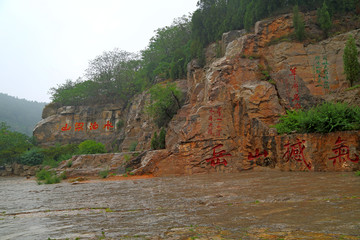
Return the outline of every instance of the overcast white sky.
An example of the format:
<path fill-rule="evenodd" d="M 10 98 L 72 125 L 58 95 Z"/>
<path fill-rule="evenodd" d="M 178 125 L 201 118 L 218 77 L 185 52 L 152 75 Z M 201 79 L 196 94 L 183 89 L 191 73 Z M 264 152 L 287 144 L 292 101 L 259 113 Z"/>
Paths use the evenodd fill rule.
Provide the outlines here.
<path fill-rule="evenodd" d="M 0 0 L 0 92 L 29 100 L 45 102 L 50 102 L 49 89 L 63 83 L 68 79 L 75 80 L 83 75 L 89 61 L 106 51 L 116 48 L 130 52 L 136 52 L 145 48 L 156 29 L 170 25 L 174 19 L 195 11 L 197 0 L 77 0 Z"/>

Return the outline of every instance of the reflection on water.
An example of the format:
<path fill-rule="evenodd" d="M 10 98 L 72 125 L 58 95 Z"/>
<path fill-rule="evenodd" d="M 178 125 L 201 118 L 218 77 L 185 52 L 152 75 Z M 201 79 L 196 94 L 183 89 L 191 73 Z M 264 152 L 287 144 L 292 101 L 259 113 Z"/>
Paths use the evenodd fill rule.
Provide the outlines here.
<path fill-rule="evenodd" d="M 280 172 L 246 172 L 246 173 L 219 175 L 201 175 L 182 177 L 160 178 L 107 182 L 97 182 L 75 185 L 65 182 L 54 185 L 37 185 L 36 181 L 19 178 L 0 178 L 0 239 L 74 239 L 78 237 L 82 239 L 97 239 L 104 235 L 109 239 L 120 239 L 130 237 L 138 239 L 177 239 L 191 236 L 195 237 L 220 236 L 225 239 L 254 239 L 271 234 L 276 237 L 305 235 L 318 236 L 325 236 L 335 239 L 341 235 L 346 235 L 350 239 L 360 235 L 360 178 L 351 173 L 302 173 Z"/>

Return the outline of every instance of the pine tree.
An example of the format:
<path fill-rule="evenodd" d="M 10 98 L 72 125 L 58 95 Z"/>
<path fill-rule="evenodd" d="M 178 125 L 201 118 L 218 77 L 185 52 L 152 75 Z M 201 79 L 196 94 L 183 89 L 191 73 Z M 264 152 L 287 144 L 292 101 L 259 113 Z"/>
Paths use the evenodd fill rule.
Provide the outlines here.
<path fill-rule="evenodd" d="M 157 132 L 154 132 L 153 138 L 151 140 L 151 147 L 153 150 L 157 150 L 159 146 L 159 141 L 158 137 Z"/>
<path fill-rule="evenodd" d="M 164 128 L 161 128 L 158 139 L 158 145 L 159 149 L 165 149 L 165 142 L 166 132 Z"/>
<path fill-rule="evenodd" d="M 293 23 L 295 30 L 296 38 L 300 41 L 302 41 L 305 37 L 305 25 L 303 20 L 299 13 L 298 6 L 297 4 L 293 9 Z"/>
<path fill-rule="evenodd" d="M 244 19 L 244 24 L 246 31 L 250 31 L 250 30 L 254 23 L 254 9 L 253 4 L 254 6 L 253 2 L 251 2 L 247 5 Z"/>
<path fill-rule="evenodd" d="M 317 14 L 317 20 L 320 25 L 320 26 L 323 31 L 325 35 L 325 37 L 328 37 L 329 30 L 331 29 L 332 25 L 330 14 L 329 14 L 327 6 L 325 2 L 325 0 L 321 9 L 318 9 Z"/>
<path fill-rule="evenodd" d="M 343 57 L 344 66 L 344 70 L 346 77 L 346 78 L 350 83 L 351 87 L 352 86 L 354 85 L 352 84 L 360 79 L 360 65 L 358 57 L 358 52 L 356 46 L 355 41 L 352 35 L 350 35 L 345 47 Z"/>

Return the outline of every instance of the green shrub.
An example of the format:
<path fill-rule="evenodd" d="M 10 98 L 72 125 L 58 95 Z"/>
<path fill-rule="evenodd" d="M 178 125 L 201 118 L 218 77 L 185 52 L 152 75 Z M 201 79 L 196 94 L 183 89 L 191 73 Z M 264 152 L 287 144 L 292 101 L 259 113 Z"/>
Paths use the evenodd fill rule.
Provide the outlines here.
<path fill-rule="evenodd" d="M 360 176 L 360 171 L 358 171 L 354 174 L 357 176 Z"/>
<path fill-rule="evenodd" d="M 21 165 L 22 164 L 30 166 L 40 165 L 44 161 L 44 157 L 45 157 L 42 151 L 42 149 L 38 148 L 32 148 L 32 149 L 27 151 L 22 154 L 18 161 Z"/>
<path fill-rule="evenodd" d="M 44 166 L 48 166 L 52 168 L 54 168 L 58 167 L 60 162 L 57 161 L 53 159 L 45 159 L 42 164 Z"/>
<path fill-rule="evenodd" d="M 60 176 L 60 179 L 64 180 L 67 179 L 67 176 L 65 171 L 64 171 L 60 174 L 59 178 Z"/>
<path fill-rule="evenodd" d="M 165 142 L 166 132 L 164 128 L 161 128 L 159 135 L 155 131 L 153 137 L 151 141 L 151 147 L 153 150 L 164 149 L 165 149 Z"/>
<path fill-rule="evenodd" d="M 135 151 L 138 144 L 138 142 L 137 141 L 133 141 L 130 145 L 129 149 L 131 152 Z"/>
<path fill-rule="evenodd" d="M 71 159 L 73 155 L 74 154 L 68 153 L 67 154 L 63 154 L 59 156 L 58 161 L 59 162 L 60 162 Z"/>
<path fill-rule="evenodd" d="M 115 125 L 117 125 L 117 129 L 119 130 L 123 128 L 125 124 L 124 120 L 120 119 L 122 120 L 118 120 L 117 124 Z"/>
<path fill-rule="evenodd" d="M 360 129 L 360 107 L 349 106 L 348 104 L 340 103 L 330 103 L 328 102 L 321 105 L 312 108 L 306 111 L 302 110 L 292 111 L 288 111 L 287 115 L 281 116 L 279 123 L 274 126 L 277 130 L 279 134 L 296 132 L 299 133 L 310 133 L 314 132 L 325 133 L 339 131 L 355 130 Z"/>
<path fill-rule="evenodd" d="M 66 157 L 70 155 L 74 155 L 78 150 L 78 145 L 76 144 L 68 144 L 64 145 L 56 144 L 55 146 L 47 148 L 42 150 L 44 154 L 46 159 L 53 159 L 56 161 L 60 161 L 67 160 Z"/>
<path fill-rule="evenodd" d="M 60 178 L 58 177 L 54 171 L 49 171 L 45 169 L 43 169 L 36 173 L 36 177 L 39 184 L 45 183 L 46 184 L 51 184 L 58 183 L 60 182 Z"/>
<path fill-rule="evenodd" d="M 105 169 L 107 170 L 103 170 L 99 172 L 99 176 L 102 178 L 107 178 L 109 174 L 109 170 Z"/>
<path fill-rule="evenodd" d="M 79 144 L 79 154 L 89 154 L 104 153 L 106 152 L 104 144 L 96 142 L 97 141 L 91 140 L 87 140 Z"/>
<path fill-rule="evenodd" d="M 154 134 L 151 140 L 151 148 L 154 150 L 158 149 L 158 137 L 157 132 L 154 132 Z"/>
<path fill-rule="evenodd" d="M 145 108 L 146 112 L 153 118 L 155 123 L 160 127 L 166 126 L 181 107 L 183 103 L 183 99 L 181 91 L 177 87 L 176 83 L 169 83 L 165 86 L 162 84 L 157 84 L 151 87 L 149 91 L 151 95 L 150 102 L 148 102 Z"/>
<path fill-rule="evenodd" d="M 73 160 L 69 160 L 66 165 L 68 168 L 72 167 L 73 162 L 71 161 Z"/>
<path fill-rule="evenodd" d="M 126 163 L 130 160 L 131 156 L 127 154 L 124 155 L 124 160 Z"/>
<path fill-rule="evenodd" d="M 164 128 L 161 128 L 158 139 L 158 145 L 159 149 L 165 149 L 165 142 L 166 132 Z"/>

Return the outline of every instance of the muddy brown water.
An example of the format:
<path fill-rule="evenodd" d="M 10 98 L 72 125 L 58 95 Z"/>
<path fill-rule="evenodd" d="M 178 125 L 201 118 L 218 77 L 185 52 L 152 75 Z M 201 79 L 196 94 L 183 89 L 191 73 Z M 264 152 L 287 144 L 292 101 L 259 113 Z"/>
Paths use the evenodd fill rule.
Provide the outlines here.
<path fill-rule="evenodd" d="M 0 239 L 99 239 L 360 239 L 360 178 L 353 173 L 265 172 L 246 172 L 235 174 L 217 174 L 130 180 L 125 181 L 93 182 L 75 185 L 65 182 L 53 185 L 38 185 L 35 181 L 21 178 L 0 178 Z"/>

